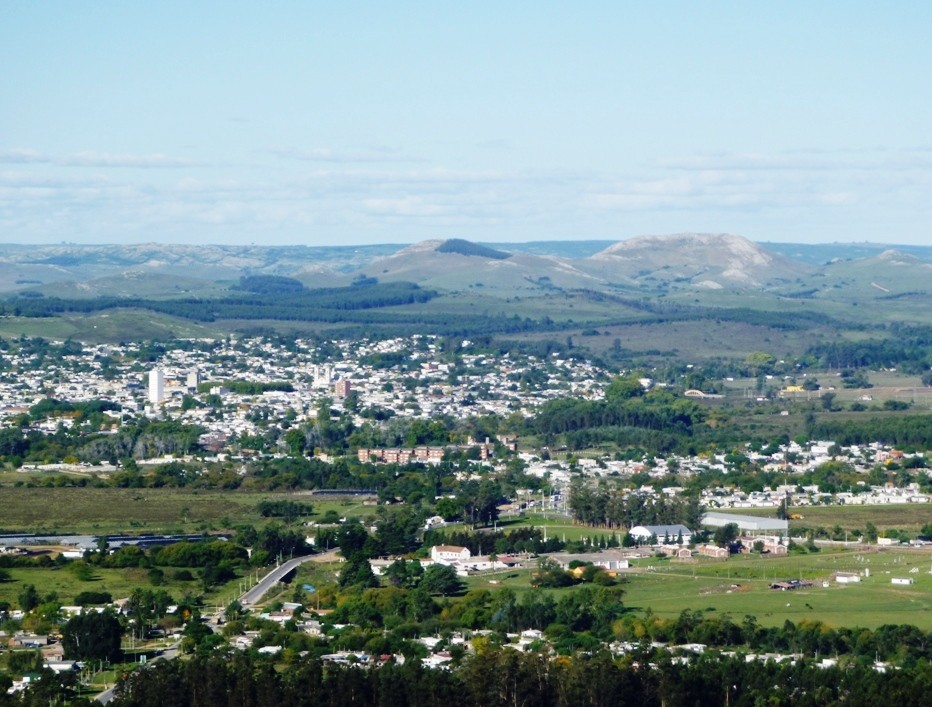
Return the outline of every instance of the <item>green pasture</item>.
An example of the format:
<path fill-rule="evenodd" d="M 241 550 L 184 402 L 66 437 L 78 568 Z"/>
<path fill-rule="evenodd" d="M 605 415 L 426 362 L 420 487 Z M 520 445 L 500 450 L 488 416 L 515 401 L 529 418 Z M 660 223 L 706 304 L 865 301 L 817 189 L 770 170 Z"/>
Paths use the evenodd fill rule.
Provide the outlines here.
<path fill-rule="evenodd" d="M 503 516 L 498 523 L 498 528 L 506 532 L 522 527 L 528 526 L 537 528 L 549 538 L 557 538 L 567 541 L 579 540 L 588 537 L 595 538 L 604 537 L 607 541 L 614 532 L 620 543 L 624 534 L 624 530 L 599 528 L 575 524 L 566 516 L 559 514 L 530 514 L 522 516 Z"/>
<path fill-rule="evenodd" d="M 745 615 L 754 615 L 763 626 L 780 626 L 786 621 L 818 620 L 834 626 L 858 626 L 873 628 L 885 624 L 912 624 L 932 631 L 932 552 L 918 551 L 863 552 L 851 551 L 831 553 L 824 550 L 820 553 L 780 558 L 753 557 L 677 562 L 662 557 L 632 561 L 632 571 L 625 575 L 623 601 L 630 610 L 641 613 L 648 611 L 663 618 L 674 619 L 684 610 L 726 615 L 739 622 Z M 529 589 L 533 569 L 513 569 L 496 573 L 472 576 L 466 581 L 469 589 L 489 589 L 509 588 L 520 594 Z M 802 578 L 814 583 L 812 587 L 793 591 L 770 590 L 771 582 Z M 834 573 L 842 571 L 861 572 L 869 569 L 870 575 L 857 584 L 839 585 L 833 579 Z M 891 585 L 892 577 L 914 579 L 912 586 Z M 557 600 L 564 593 L 574 591 L 570 589 L 549 590 Z"/>
<path fill-rule="evenodd" d="M 319 498 L 308 494 L 266 493 L 176 489 L 68 487 L 54 488 L 20 487 L 0 487 L 0 530 L 17 532 L 76 533 L 105 534 L 157 532 L 161 533 L 194 532 L 225 529 L 241 524 L 261 524 L 275 519 L 264 518 L 256 511 L 259 501 L 286 499 L 312 504 L 314 515 L 302 520 L 312 521 L 332 509 L 342 516 L 358 517 L 376 513 L 374 507 L 366 506 L 358 499 Z"/>
<path fill-rule="evenodd" d="M 19 336 L 38 337 L 60 340 L 71 338 L 91 343 L 123 341 L 129 338 L 134 340 L 180 338 L 213 338 L 224 333 L 215 325 L 207 325 L 150 311 L 123 309 L 114 309 L 87 315 L 69 314 L 47 318 L 5 317 L 0 321 L 0 337 L 14 338 Z"/>
<path fill-rule="evenodd" d="M 724 561 L 702 560 L 686 563 L 655 559 L 638 561 L 638 572 L 630 574 L 626 585 L 625 604 L 635 610 L 649 610 L 662 617 L 675 617 L 685 609 L 727 613 L 738 619 L 750 613 L 764 626 L 782 625 L 785 620 L 819 620 L 834 626 L 857 625 L 872 628 L 885 624 L 913 624 L 932 631 L 932 552 L 909 551 L 823 553 L 815 554 L 782 558 L 734 558 Z M 834 572 L 870 570 L 870 576 L 855 584 L 839 585 L 832 579 Z M 771 581 L 805 579 L 814 582 L 813 587 L 792 591 L 771 590 Z M 893 577 L 914 579 L 912 586 L 891 585 Z M 823 581 L 829 582 L 829 588 L 823 588 Z"/>
<path fill-rule="evenodd" d="M 91 580 L 81 580 L 67 566 L 51 568 L 9 568 L 10 581 L 0 583 L 0 601 L 9 602 L 12 607 L 19 607 L 18 596 L 26 584 L 34 585 L 42 597 L 55 592 L 63 605 L 73 604 L 75 596 L 86 591 L 107 591 L 116 599 L 126 597 L 136 588 L 153 589 L 163 589 L 179 600 L 187 591 L 198 595 L 201 591 L 201 582 L 196 579 L 189 581 L 176 581 L 171 578 L 178 568 L 164 568 L 165 580 L 156 587 L 148 578 L 148 570 L 141 568 L 111 569 L 95 567 Z M 192 576 L 197 577 L 199 570 L 190 568 Z"/>
<path fill-rule="evenodd" d="M 789 509 L 789 513 L 803 515 L 802 519 L 789 521 L 791 535 L 800 535 L 820 527 L 830 531 L 836 526 L 849 530 L 864 530 L 868 522 L 873 523 L 882 536 L 885 530 L 899 530 L 916 533 L 925 525 L 932 522 L 932 504 L 891 504 L 889 505 L 866 505 L 862 506 L 844 505 L 793 507 Z M 774 517 L 774 509 L 738 509 L 737 513 L 749 515 Z"/>
<path fill-rule="evenodd" d="M 858 625 L 871 628 L 890 623 L 909 623 L 932 631 L 932 551 L 907 548 L 834 549 L 826 546 L 820 552 L 783 557 L 751 556 L 733 557 L 725 561 L 702 558 L 689 563 L 654 557 L 634 561 L 625 583 L 625 604 L 635 611 L 647 611 L 671 619 L 686 609 L 727 613 L 740 620 L 746 614 L 754 615 L 763 626 L 782 625 L 785 620 L 819 620 L 835 626 Z M 802 522 L 815 526 L 863 528 L 868 520 L 881 530 L 885 528 L 916 529 L 931 519 L 930 509 L 917 507 L 831 507 L 798 509 L 807 515 L 805 521 L 791 521 L 791 528 L 803 529 Z M 477 575 L 466 580 L 469 589 L 507 587 L 520 593 L 529 589 L 533 569 L 510 570 L 488 575 Z M 604 533 L 610 535 L 610 531 L 573 525 L 563 520 L 534 515 L 520 519 L 520 525 L 547 526 L 548 534 L 569 540 Z M 771 582 L 801 578 L 813 582 L 812 588 L 785 592 L 769 589 Z M 865 572 L 871 573 L 859 584 L 839 585 L 832 579 L 835 572 Z M 914 579 L 911 586 L 891 585 L 893 577 Z M 569 590 L 553 590 L 557 596 Z"/>
<path fill-rule="evenodd" d="M 0 490 L 3 501 L 0 511 L 0 527 L 7 531 L 73 532 L 106 533 L 131 532 L 195 532 L 205 525 L 223 527 L 227 519 L 232 523 L 259 520 L 255 505 L 267 495 L 212 492 L 199 492 L 171 489 L 49 488 L 7 487 Z"/>
<path fill-rule="evenodd" d="M 678 357 L 694 360 L 718 356 L 744 358 L 755 351 L 766 351 L 780 357 L 799 355 L 819 339 L 816 331 L 781 330 L 753 324 L 720 320 L 695 320 L 640 324 L 636 322 L 596 326 L 602 332 L 609 332 L 608 336 L 574 338 L 574 343 L 585 346 L 602 355 L 608 354 L 614 346 L 616 337 L 622 349 L 637 352 L 652 350 L 663 351 L 677 351 Z M 547 338 L 536 334 L 537 338 Z"/>

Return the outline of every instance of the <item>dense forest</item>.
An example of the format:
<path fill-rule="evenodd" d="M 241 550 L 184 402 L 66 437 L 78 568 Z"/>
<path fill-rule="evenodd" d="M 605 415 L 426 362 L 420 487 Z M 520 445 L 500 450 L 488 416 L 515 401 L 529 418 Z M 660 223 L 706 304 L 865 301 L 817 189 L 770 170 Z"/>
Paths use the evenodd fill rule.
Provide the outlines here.
<path fill-rule="evenodd" d="M 889 338 L 852 341 L 837 341 L 817 344 L 807 352 L 818 360 L 821 367 L 833 369 L 884 368 L 897 368 L 908 373 L 922 373 L 928 371 L 932 365 L 932 327 L 894 327 L 893 331 L 895 335 Z"/>
<path fill-rule="evenodd" d="M 839 331 L 867 329 L 859 321 L 840 321 L 820 312 L 798 311 L 790 318 L 779 312 L 736 307 L 708 307 L 584 289 L 565 290 L 564 297 L 605 305 L 605 315 L 583 320 L 554 320 L 547 316 L 532 319 L 505 301 L 497 311 L 451 316 L 441 305 L 429 311 L 410 308 L 403 312 L 385 311 L 403 305 L 421 304 L 439 298 L 442 293 L 407 282 L 380 283 L 376 278 L 362 276 L 348 287 L 307 289 L 298 280 L 279 276 L 247 275 L 232 287 L 229 295 L 216 298 L 187 297 L 164 299 L 107 296 L 73 299 L 46 296 L 33 292 L 23 292 L 0 301 L 0 316 L 49 317 L 70 313 L 89 314 L 116 308 L 137 308 L 206 323 L 220 321 L 273 321 L 336 324 L 341 328 L 332 334 L 347 338 L 376 330 L 397 335 L 428 332 L 441 335 L 478 336 L 566 330 L 637 323 L 642 325 L 689 321 L 732 322 L 787 331 L 831 327 Z M 840 349 L 814 349 L 812 356 L 840 362 L 865 358 L 840 344 Z M 449 240 L 456 252 L 490 258 L 499 257 L 496 250 L 473 246 L 461 249 Z M 630 311 L 619 318 L 616 304 Z M 916 339 L 928 338 L 928 332 L 917 331 Z M 883 328 L 881 336 L 898 339 Z M 885 355 L 883 361 L 898 358 Z"/>
<path fill-rule="evenodd" d="M 593 401 L 565 398 L 545 403 L 527 426 L 528 433 L 539 435 L 550 444 L 558 440 L 562 441 L 571 449 L 584 449 L 606 441 L 614 442 L 621 447 L 634 446 L 665 453 L 690 448 L 706 413 L 701 406 L 685 398 L 676 398 L 665 392 L 660 391 L 628 400 L 615 400 Z"/>
<path fill-rule="evenodd" d="M 870 444 L 876 442 L 907 449 L 920 449 L 932 447 L 932 414 L 914 414 L 916 415 L 885 417 L 873 417 L 863 420 L 852 420 L 836 421 L 829 418 L 815 422 L 811 425 L 810 434 L 815 439 L 830 439 L 843 446 Z"/>
<path fill-rule="evenodd" d="M 356 287 L 305 289 L 298 290 L 253 283 L 250 288 L 244 288 L 249 294 L 240 294 L 214 299 L 193 298 L 159 299 L 104 297 L 89 299 L 67 299 L 47 297 L 8 300 L 0 305 L 0 314 L 30 317 L 47 317 L 69 312 L 86 314 L 116 308 L 140 308 L 198 321 L 209 322 L 221 319 L 268 319 L 290 321 L 344 321 L 355 311 L 376 309 L 429 301 L 438 294 L 434 291 L 425 290 L 412 283 L 390 283 Z"/>
<path fill-rule="evenodd" d="M 179 707 L 267 706 L 370 705 L 506 706 L 655 705 L 785 705 L 794 707 L 843 703 L 851 705 L 899 704 L 905 706 L 926 704 L 932 681 L 932 670 L 925 662 L 887 673 L 876 672 L 870 665 L 855 663 L 841 667 L 819 668 L 807 662 L 786 663 L 747 661 L 742 657 L 706 657 L 685 663 L 659 658 L 648 667 L 641 654 L 617 661 L 605 652 L 554 661 L 540 654 L 490 648 L 465 661 L 461 669 L 453 671 L 431 670 L 414 661 L 399 665 L 393 662 L 374 668 L 326 665 L 318 658 L 297 659 L 285 670 L 278 672 L 270 661 L 234 652 L 167 663 L 134 673 L 119 689 L 114 707 L 175 705 Z M 46 704 L 46 702 L 12 702 L 8 704 Z"/>

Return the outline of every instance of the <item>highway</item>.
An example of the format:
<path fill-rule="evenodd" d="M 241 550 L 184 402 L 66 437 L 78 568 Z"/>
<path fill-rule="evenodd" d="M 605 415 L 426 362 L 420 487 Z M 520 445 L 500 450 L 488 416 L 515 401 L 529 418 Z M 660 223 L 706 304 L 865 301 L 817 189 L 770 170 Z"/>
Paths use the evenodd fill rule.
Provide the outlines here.
<path fill-rule="evenodd" d="M 265 576 L 253 587 L 239 597 L 238 601 L 244 608 L 248 608 L 259 602 L 266 593 L 284 577 L 300 565 L 310 561 L 332 561 L 336 558 L 335 553 L 326 553 L 321 555 L 312 555 L 296 557 L 285 562 L 274 569 Z"/>
<path fill-rule="evenodd" d="M 265 595 L 269 591 L 288 574 L 300 565 L 308 561 L 321 562 L 333 562 L 339 559 L 338 548 L 324 553 L 293 558 L 275 568 L 266 575 L 253 587 L 238 598 L 239 603 L 245 608 L 249 608 L 262 600 Z M 170 660 L 175 658 L 179 653 L 180 640 L 155 660 Z M 115 686 L 109 688 L 95 697 L 95 701 L 105 704 L 109 703 L 114 697 Z M 216 626 L 218 615 L 207 620 L 209 625 Z"/>

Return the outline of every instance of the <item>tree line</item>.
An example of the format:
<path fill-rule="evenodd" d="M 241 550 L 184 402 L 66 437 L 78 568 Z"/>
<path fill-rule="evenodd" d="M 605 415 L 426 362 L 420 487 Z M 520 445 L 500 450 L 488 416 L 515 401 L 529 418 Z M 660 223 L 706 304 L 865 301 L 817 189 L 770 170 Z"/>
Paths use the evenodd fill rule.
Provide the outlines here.
<path fill-rule="evenodd" d="M 894 335 L 889 338 L 852 341 L 836 341 L 816 344 L 809 348 L 807 353 L 817 358 L 822 367 L 836 369 L 895 367 L 906 373 L 922 373 L 928 371 L 932 364 L 932 327 L 895 328 Z"/>
<path fill-rule="evenodd" d="M 261 707 L 285 704 L 301 707 L 344 704 L 362 705 L 515 706 L 572 707 L 588 705 L 637 705 L 646 707 L 709 704 L 810 706 L 843 703 L 853 705 L 900 704 L 905 706 L 927 704 L 928 691 L 932 685 L 932 669 L 925 663 L 881 674 L 868 665 L 855 664 L 841 668 L 819 668 L 806 661 L 787 663 L 745 661 L 743 657 L 708 656 L 682 663 L 661 656 L 647 666 L 643 654 L 615 661 L 605 650 L 556 662 L 541 654 L 489 648 L 465 660 L 459 670 L 430 670 L 415 660 L 400 665 L 392 661 L 371 669 L 349 666 L 326 665 L 317 657 L 294 660 L 285 671 L 276 671 L 271 661 L 236 652 L 198 657 L 190 661 L 173 661 L 134 673 L 119 687 L 114 707 L 173 704 L 179 707 Z"/>
<path fill-rule="evenodd" d="M 639 525 L 661 525 L 682 524 L 692 528 L 699 527 L 702 513 L 697 496 L 681 497 L 668 497 L 626 492 L 616 488 L 594 487 L 581 483 L 574 483 L 570 490 L 568 505 L 575 521 L 589 525 L 616 528 L 629 528 Z"/>

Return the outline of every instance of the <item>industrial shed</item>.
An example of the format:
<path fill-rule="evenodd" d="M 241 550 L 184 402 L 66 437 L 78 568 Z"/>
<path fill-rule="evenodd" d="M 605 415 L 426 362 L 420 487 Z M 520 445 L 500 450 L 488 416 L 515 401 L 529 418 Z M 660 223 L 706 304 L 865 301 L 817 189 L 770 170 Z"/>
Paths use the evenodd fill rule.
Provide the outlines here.
<path fill-rule="evenodd" d="M 739 530 L 745 533 L 762 533 L 788 535 L 788 521 L 770 517 L 763 517 L 717 512 L 706 512 L 702 518 L 702 525 L 712 527 L 721 527 L 733 523 L 738 526 Z"/>

